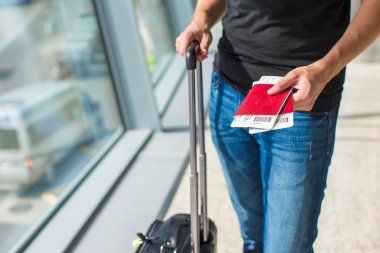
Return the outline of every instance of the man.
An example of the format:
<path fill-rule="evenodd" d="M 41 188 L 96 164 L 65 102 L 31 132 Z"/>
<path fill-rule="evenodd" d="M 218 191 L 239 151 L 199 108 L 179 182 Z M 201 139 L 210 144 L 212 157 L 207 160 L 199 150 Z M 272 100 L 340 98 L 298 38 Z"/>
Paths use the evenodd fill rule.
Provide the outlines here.
<path fill-rule="evenodd" d="M 350 24 L 350 0 L 198 0 L 192 21 L 176 41 L 177 52 L 183 56 L 190 42 L 194 39 L 200 43 L 198 60 L 206 59 L 212 38 L 210 28 L 223 17 L 223 34 L 219 42 L 212 75 L 210 106 L 210 124 L 213 141 L 219 156 L 233 205 L 237 213 L 244 242 L 244 252 L 285 253 L 313 253 L 313 243 L 317 235 L 317 222 L 326 185 L 327 171 L 332 157 L 339 104 L 343 87 L 345 66 L 380 35 L 380 0 L 363 0 L 358 12 Z M 267 93 L 274 95 L 291 86 L 298 89 L 293 98 L 295 112 L 294 119 L 294 127 L 250 135 L 247 129 L 229 127 L 233 116 L 254 80 L 258 80 L 262 75 L 272 75 L 285 76 Z"/>

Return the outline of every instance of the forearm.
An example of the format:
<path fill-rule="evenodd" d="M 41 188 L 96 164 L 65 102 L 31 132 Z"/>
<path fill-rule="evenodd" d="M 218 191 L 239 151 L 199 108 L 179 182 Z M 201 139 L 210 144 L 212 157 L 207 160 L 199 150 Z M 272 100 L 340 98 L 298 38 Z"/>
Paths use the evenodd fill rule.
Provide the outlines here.
<path fill-rule="evenodd" d="M 363 1 L 359 10 L 341 38 L 334 46 L 318 63 L 322 65 L 326 70 L 330 79 L 337 74 L 353 59 L 357 56 L 375 40 L 380 34 L 380 0 L 363 0 Z"/>
<path fill-rule="evenodd" d="M 196 23 L 198 27 L 207 30 L 211 29 L 211 27 L 217 23 L 224 15 L 226 10 L 226 0 L 198 0 L 197 5 L 195 9 L 193 17 L 192 22 Z"/>

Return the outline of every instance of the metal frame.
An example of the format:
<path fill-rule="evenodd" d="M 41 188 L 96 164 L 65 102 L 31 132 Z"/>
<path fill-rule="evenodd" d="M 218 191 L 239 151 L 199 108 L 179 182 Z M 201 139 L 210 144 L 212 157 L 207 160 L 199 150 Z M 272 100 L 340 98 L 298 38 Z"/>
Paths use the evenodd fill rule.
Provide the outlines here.
<path fill-rule="evenodd" d="M 133 1 L 126 1 L 110 0 L 108 1 L 94 0 L 98 9 L 100 18 L 105 34 L 109 41 L 108 49 L 114 57 L 115 67 L 118 71 L 118 75 L 121 85 L 120 91 L 126 106 L 127 114 L 129 125 L 132 129 L 143 128 L 148 128 L 157 130 L 161 130 L 161 127 L 151 83 L 150 81 L 141 40 L 138 31 L 138 27 L 134 11 Z"/>
<path fill-rule="evenodd" d="M 173 42 L 177 36 L 187 27 L 192 18 L 193 11 L 194 7 L 192 0 L 180 0 L 182 1 L 174 0 L 163 0 L 166 6 L 168 14 L 169 14 L 169 20 L 171 24 L 173 31 L 172 30 Z"/>
<path fill-rule="evenodd" d="M 168 106 L 172 100 L 178 87 L 181 83 L 185 74 L 185 67 L 184 60 L 175 53 L 173 53 L 174 56 L 165 73 L 163 73 L 161 78 L 154 88 L 155 97 L 157 102 L 157 106 L 160 118 L 162 118 L 164 115 Z M 174 45 L 176 37 L 186 28 L 191 19 L 193 11 L 193 7 L 190 0 L 183 0 L 179 1 L 175 0 L 161 0 L 165 6 L 166 11 L 169 17 L 168 18 L 170 33 L 172 37 L 173 45 Z"/>
<path fill-rule="evenodd" d="M 127 110 L 128 106 L 122 94 L 124 94 L 123 87 L 121 83 L 120 71 L 116 63 L 115 54 L 112 49 L 112 42 L 110 37 L 108 33 L 107 25 L 105 21 L 105 15 L 103 9 L 100 5 L 96 0 L 92 0 L 93 5 L 97 15 L 96 15 L 98 23 L 99 29 L 102 33 L 101 40 L 102 40 L 107 62 L 111 75 L 112 84 L 114 89 L 115 96 L 117 99 L 117 104 L 121 114 L 121 119 L 123 123 L 125 128 L 131 128 L 132 124 L 128 121 L 133 120 L 128 117 L 128 112 Z"/>

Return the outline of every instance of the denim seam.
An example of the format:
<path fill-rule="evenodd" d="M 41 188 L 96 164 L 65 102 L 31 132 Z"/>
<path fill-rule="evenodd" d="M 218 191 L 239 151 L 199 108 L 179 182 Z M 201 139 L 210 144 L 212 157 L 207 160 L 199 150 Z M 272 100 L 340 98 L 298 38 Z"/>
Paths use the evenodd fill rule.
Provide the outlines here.
<path fill-rule="evenodd" d="M 331 112 L 330 111 L 327 115 L 327 132 L 326 139 L 327 137 L 326 142 L 326 157 L 328 160 L 330 153 L 330 140 L 331 136 L 332 128 Z"/>

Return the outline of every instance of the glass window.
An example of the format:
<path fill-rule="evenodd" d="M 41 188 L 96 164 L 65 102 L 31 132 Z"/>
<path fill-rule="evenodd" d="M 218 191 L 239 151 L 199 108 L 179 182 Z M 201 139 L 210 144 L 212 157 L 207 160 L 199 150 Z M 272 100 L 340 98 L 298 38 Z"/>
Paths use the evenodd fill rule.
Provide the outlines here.
<path fill-rule="evenodd" d="M 8 252 L 27 231 L 40 223 L 45 216 L 57 206 L 60 200 L 74 185 L 80 175 L 85 175 L 100 154 L 98 150 L 104 150 L 123 130 L 104 49 L 93 6 L 91 0 L 0 0 L 0 252 Z"/>
<path fill-rule="evenodd" d="M 6 150 L 19 149 L 19 145 L 17 133 L 17 130 L 13 129 L 0 129 L 0 153 L 2 149 L 3 150 Z"/>
<path fill-rule="evenodd" d="M 139 31 L 143 44 L 145 52 L 145 58 L 151 77 L 153 84 L 158 80 L 159 76 L 163 73 L 165 68 L 173 55 L 174 51 L 174 43 L 171 38 L 170 33 L 165 6 L 162 0 L 134 0 L 134 4 L 136 9 L 136 13 L 138 18 Z"/>

